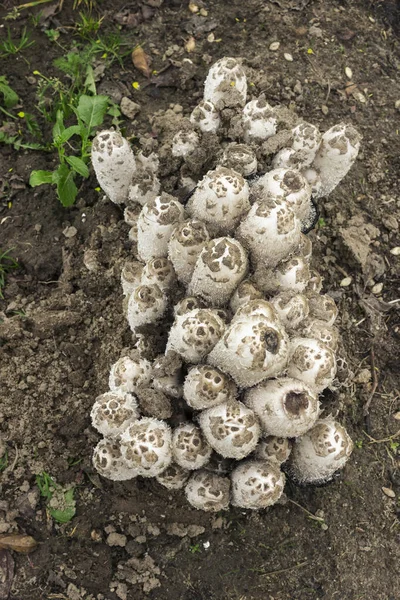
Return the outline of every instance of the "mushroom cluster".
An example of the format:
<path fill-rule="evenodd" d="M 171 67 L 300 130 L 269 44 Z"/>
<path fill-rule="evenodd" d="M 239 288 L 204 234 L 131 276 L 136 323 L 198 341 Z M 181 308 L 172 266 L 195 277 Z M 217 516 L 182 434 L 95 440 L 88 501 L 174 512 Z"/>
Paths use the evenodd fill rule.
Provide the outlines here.
<path fill-rule="evenodd" d="M 132 259 L 123 266 L 121 278 L 125 312 L 132 334 L 132 349 L 111 367 L 108 391 L 97 398 L 91 413 L 93 426 L 104 436 L 94 451 L 93 464 L 100 474 L 115 481 L 151 476 L 168 489 L 184 489 L 190 505 L 209 512 L 225 509 L 230 505 L 257 510 L 277 503 L 284 490 L 285 474 L 300 483 L 327 482 L 347 461 L 353 446 L 345 428 L 325 413 L 319 394 L 335 385 L 338 332 L 334 324 L 338 312 L 334 300 L 321 292 L 321 277 L 309 266 L 313 248 L 306 234 L 315 219 L 315 201 L 331 192 L 351 167 L 359 150 L 360 136 L 350 125 L 340 124 L 321 135 L 317 127 L 299 119 L 282 107 L 271 107 L 263 96 L 247 101 L 247 79 L 239 60 L 225 57 L 212 66 L 206 78 L 204 98 L 188 118 L 178 118 L 175 132 L 160 150 L 179 174 L 175 188 L 161 193 L 157 156 L 136 156 L 121 134 L 111 130 L 100 132 L 93 143 L 92 161 L 101 187 L 113 202 L 125 205 L 124 219 L 131 229 Z"/>

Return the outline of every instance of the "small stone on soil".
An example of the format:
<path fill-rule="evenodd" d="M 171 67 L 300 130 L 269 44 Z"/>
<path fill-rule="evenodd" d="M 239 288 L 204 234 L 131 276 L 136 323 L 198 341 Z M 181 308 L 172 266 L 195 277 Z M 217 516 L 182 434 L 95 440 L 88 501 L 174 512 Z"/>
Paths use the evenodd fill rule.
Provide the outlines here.
<path fill-rule="evenodd" d="M 396 496 L 395 492 L 391 489 L 386 487 L 382 487 L 382 490 L 384 494 L 390 498 L 395 498 Z"/>
<path fill-rule="evenodd" d="M 121 100 L 120 106 L 122 114 L 128 118 L 133 120 L 138 113 L 139 113 L 141 108 L 139 104 L 134 102 L 128 98 L 124 96 Z"/>
<path fill-rule="evenodd" d="M 293 62 L 293 56 L 289 53 L 284 53 L 284 56 L 285 60 L 289 62 Z"/>
<path fill-rule="evenodd" d="M 125 547 L 125 546 L 127 542 L 127 538 L 125 535 L 114 532 L 108 535 L 107 540 L 107 544 L 110 546 L 114 546 Z"/>
<path fill-rule="evenodd" d="M 269 49 L 271 51 L 276 51 L 278 50 L 280 46 L 280 42 L 277 41 L 270 44 Z"/>

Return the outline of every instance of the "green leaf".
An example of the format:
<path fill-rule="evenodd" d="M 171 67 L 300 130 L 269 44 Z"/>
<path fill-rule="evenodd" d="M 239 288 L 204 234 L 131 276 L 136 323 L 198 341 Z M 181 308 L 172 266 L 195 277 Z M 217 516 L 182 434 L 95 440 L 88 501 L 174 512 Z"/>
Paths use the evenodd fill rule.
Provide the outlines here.
<path fill-rule="evenodd" d="M 42 170 L 36 170 L 32 171 L 30 176 L 29 183 L 31 187 L 35 187 L 44 184 L 53 183 L 53 172 Z"/>
<path fill-rule="evenodd" d="M 88 65 L 86 69 L 86 78 L 84 82 L 84 87 L 94 95 L 96 95 L 96 86 L 94 77 L 94 73 L 93 69 L 91 65 Z"/>
<path fill-rule="evenodd" d="M 101 125 L 103 122 L 105 113 L 106 113 L 108 105 L 108 97 L 102 95 L 92 96 L 82 95 L 79 99 L 77 110 L 77 113 L 79 117 L 85 124 L 88 128 L 90 133 L 92 128 Z"/>
<path fill-rule="evenodd" d="M 4 103 L 6 108 L 12 108 L 19 102 L 19 98 L 16 92 L 8 85 L 8 81 L 5 76 L 0 76 L 0 91 L 4 97 Z"/>
<path fill-rule="evenodd" d="M 82 159 L 79 158 L 74 156 L 66 156 L 65 158 L 66 160 L 70 165 L 73 169 L 75 171 L 80 175 L 86 178 L 87 177 L 89 176 L 89 170 L 87 166 Z"/>
<path fill-rule="evenodd" d="M 59 142 L 62 144 L 66 142 L 74 135 L 78 135 L 81 133 L 81 129 L 79 125 L 74 125 L 65 129 L 59 136 Z"/>
<path fill-rule="evenodd" d="M 63 120 L 63 112 L 60 110 L 58 110 L 56 116 L 56 122 L 53 128 L 52 133 L 54 139 L 59 138 L 63 132 L 64 132 L 65 128 Z"/>
<path fill-rule="evenodd" d="M 53 175 L 53 182 L 56 183 L 57 187 L 58 196 L 61 202 L 64 207 L 68 207 L 73 205 L 77 195 L 77 188 L 74 181 L 74 172 L 70 170 L 66 164 L 61 164 L 58 168 Z"/>
<path fill-rule="evenodd" d="M 76 512 L 76 503 L 74 499 L 74 488 L 71 488 L 64 493 L 64 508 L 60 509 L 47 508 L 50 514 L 57 522 L 62 523 L 66 523 L 70 521 L 74 516 Z"/>

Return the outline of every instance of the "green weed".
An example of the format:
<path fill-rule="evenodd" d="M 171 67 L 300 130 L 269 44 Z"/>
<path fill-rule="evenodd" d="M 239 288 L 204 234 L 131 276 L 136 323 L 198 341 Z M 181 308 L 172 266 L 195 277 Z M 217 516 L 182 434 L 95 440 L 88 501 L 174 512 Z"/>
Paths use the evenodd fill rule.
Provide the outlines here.
<path fill-rule="evenodd" d="M 25 50 L 32 45 L 36 42 L 30 40 L 25 27 L 23 30 L 21 36 L 19 40 L 14 42 L 11 36 L 11 32 L 9 27 L 7 27 L 7 35 L 6 39 L 2 42 L 0 42 L 0 57 L 4 57 L 8 55 L 14 55 Z"/>
<path fill-rule="evenodd" d="M 54 481 L 48 473 L 42 472 L 41 474 L 36 476 L 36 484 L 37 484 L 41 494 L 47 501 L 47 510 L 54 520 L 60 523 L 67 523 L 74 517 L 76 510 L 76 503 L 74 499 L 75 488 L 64 489 Z"/>

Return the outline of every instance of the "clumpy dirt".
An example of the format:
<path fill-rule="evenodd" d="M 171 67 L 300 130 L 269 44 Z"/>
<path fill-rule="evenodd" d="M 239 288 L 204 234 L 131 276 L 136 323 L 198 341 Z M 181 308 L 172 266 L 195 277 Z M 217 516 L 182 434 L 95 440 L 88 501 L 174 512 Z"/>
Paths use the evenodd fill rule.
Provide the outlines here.
<path fill-rule="evenodd" d="M 320 220 L 312 234 L 315 266 L 324 277 L 324 289 L 338 302 L 339 324 L 352 378 L 331 400 L 333 410 L 346 425 L 356 445 L 350 464 L 331 484 L 320 487 L 287 486 L 287 503 L 256 514 L 237 509 L 213 516 L 191 509 L 180 492 L 171 493 L 150 479 L 115 483 L 99 478 L 91 464 L 91 452 L 99 437 L 89 424 L 89 412 L 95 397 L 106 390 L 109 368 L 132 339 L 121 309 L 120 266 L 131 252 L 121 210 L 102 197 L 93 176 L 82 184 L 75 207 L 64 210 L 50 187 L 31 189 L 28 185 L 30 170 L 52 168 L 53 155 L 1 146 L 0 248 L 11 250 L 21 268 L 9 274 L 0 305 L 0 432 L 9 460 L 0 477 L 0 533 L 18 532 L 34 536 L 39 547 L 28 555 L 0 551 L 0 598 L 15 600 L 141 600 L 314 600 L 396 600 L 400 598 L 400 455 L 400 421 L 393 418 L 399 413 L 400 257 L 390 251 L 399 246 L 400 66 L 399 37 L 400 12 L 398 2 L 296 0 L 196 1 L 203 14 L 190 12 L 187 0 L 99 2 L 93 10 L 104 17 L 103 30 L 115 28 L 117 19 L 131 47 L 142 42 L 158 74 L 147 80 L 131 64 L 129 56 L 105 71 L 100 86 L 119 101 L 124 94 L 142 107 L 133 122 L 125 122 L 126 133 L 157 150 L 157 135 L 149 123 L 156 111 L 169 109 L 187 115 L 202 95 L 202 82 L 211 63 L 224 55 L 243 56 L 252 94 L 265 93 L 268 103 L 285 105 L 324 130 L 342 120 L 353 124 L 363 135 L 362 152 L 350 173 L 330 197 L 320 202 Z M 21 110 L 33 112 L 35 85 L 27 80 L 35 69 L 54 75 L 53 59 L 63 53 L 32 20 L 33 8 L 6 22 L 17 37 L 26 26 L 35 42 L 24 55 L 4 58 L 2 72 L 22 99 Z M 35 475 L 46 471 L 62 486 L 76 485 L 76 516 L 66 524 L 55 524 L 35 483 Z M 77 12 L 67 0 L 49 26 L 62 29 L 59 42 L 68 47 Z M 92 250 L 96 269 L 90 272 L 83 263 L 84 252 Z M 196 43 L 190 54 L 184 47 L 191 35 Z M 1 17 L 12 9 L 11 1 L 5 4 Z M 140 82 L 140 90 L 132 89 L 132 81 Z M 167 192 L 175 182 L 167 177 Z M 351 80 L 345 73 L 346 66 L 352 70 Z M 268 50 L 278 40 L 278 51 Z"/>

